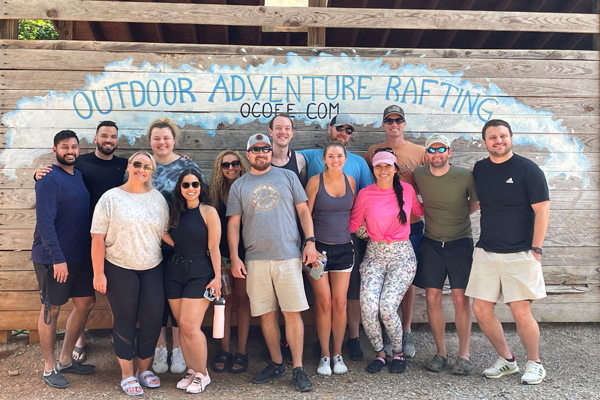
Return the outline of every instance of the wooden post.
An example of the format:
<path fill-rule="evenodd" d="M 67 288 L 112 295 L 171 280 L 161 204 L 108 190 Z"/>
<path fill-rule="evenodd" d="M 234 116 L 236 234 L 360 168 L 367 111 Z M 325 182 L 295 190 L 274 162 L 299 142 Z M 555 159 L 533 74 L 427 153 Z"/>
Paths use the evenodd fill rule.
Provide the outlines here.
<path fill-rule="evenodd" d="M 10 339 L 12 335 L 12 331 L 10 330 L 1 330 L 0 333 L 0 343 L 7 343 L 9 339 Z"/>
<path fill-rule="evenodd" d="M 325 47 L 326 43 L 326 28 L 313 28 L 309 27 L 307 31 L 307 46 L 321 47 Z M 309 7 L 327 7 L 328 0 L 309 0 Z"/>
<path fill-rule="evenodd" d="M 18 39 L 18 30 L 19 20 L 0 19 L 0 39 Z"/>
<path fill-rule="evenodd" d="M 598 32 L 594 34 L 593 35 L 593 45 L 592 49 L 597 51 L 600 50 L 600 42 L 599 44 L 600 36 L 600 24 L 596 27 L 598 28 Z M 600 0 L 595 0 L 593 3 L 593 13 L 598 14 L 600 14 Z"/>
<path fill-rule="evenodd" d="M 72 21 L 58 21 L 58 27 L 57 29 L 59 37 L 57 38 L 60 40 L 73 40 L 74 38 L 74 22 Z"/>
<path fill-rule="evenodd" d="M 35 330 L 30 330 L 29 333 L 29 344 L 38 343 L 40 340 L 39 331 Z"/>

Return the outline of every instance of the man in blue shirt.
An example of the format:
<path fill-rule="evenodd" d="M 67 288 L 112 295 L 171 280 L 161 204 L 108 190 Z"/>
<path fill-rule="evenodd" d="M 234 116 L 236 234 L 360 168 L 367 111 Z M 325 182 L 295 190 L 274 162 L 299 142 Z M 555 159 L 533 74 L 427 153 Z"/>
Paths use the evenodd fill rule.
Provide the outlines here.
<path fill-rule="evenodd" d="M 355 267 L 352 271 L 348 291 L 347 317 L 349 329 L 349 339 L 346 344 L 352 361 L 362 361 L 363 355 L 359 341 L 360 305 L 359 299 L 360 291 L 360 278 L 359 267 L 365 254 L 366 241 L 360 239 L 353 234 L 352 239 L 354 245 L 355 259 Z M 356 195 L 363 188 L 374 183 L 373 176 L 365 160 L 358 155 L 347 152 L 348 156 L 343 168 L 343 172 L 353 177 L 356 182 Z M 355 130 L 353 118 L 346 114 L 339 114 L 331 120 L 327 130 L 330 136 L 330 141 L 337 141 L 346 146 Z M 322 172 L 324 168 L 323 149 L 311 149 L 299 151 L 306 159 L 308 174 L 308 179 Z"/>
<path fill-rule="evenodd" d="M 41 346 L 45 364 L 43 378 L 51 387 L 64 388 L 69 387 L 69 382 L 61 373 L 90 374 L 94 369 L 94 365 L 84 365 L 71 359 L 76 340 L 82 331 L 90 311 L 95 303 L 95 293 L 93 287 L 93 273 L 90 260 L 90 226 L 89 207 L 90 195 L 84 184 L 81 172 L 73 168 L 79 155 L 79 141 L 74 131 L 64 130 L 55 135 L 53 153 L 56 157 L 57 163 L 44 179 L 38 181 L 35 186 L 36 198 L 36 224 L 31 256 L 39 286 L 42 305 L 38 325 Z M 65 336 L 58 364 L 55 359 L 54 351 L 56 339 L 56 323 L 61 306 L 67 302 L 69 298 L 73 299 L 73 308 L 67 320 Z"/>

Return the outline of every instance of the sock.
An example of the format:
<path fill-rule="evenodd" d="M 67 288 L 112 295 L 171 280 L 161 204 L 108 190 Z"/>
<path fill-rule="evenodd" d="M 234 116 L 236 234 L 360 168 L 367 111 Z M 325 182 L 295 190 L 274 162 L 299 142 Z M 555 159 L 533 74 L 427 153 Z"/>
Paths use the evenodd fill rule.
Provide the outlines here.
<path fill-rule="evenodd" d="M 506 359 L 506 361 L 511 362 L 515 362 L 516 359 L 515 356 L 511 356 L 513 357 L 510 359 Z"/>

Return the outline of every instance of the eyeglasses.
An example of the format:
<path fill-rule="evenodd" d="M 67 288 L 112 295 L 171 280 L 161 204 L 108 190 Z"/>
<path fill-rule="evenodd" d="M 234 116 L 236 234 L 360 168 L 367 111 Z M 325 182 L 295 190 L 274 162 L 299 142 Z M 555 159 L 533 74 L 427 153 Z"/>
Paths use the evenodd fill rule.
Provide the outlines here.
<path fill-rule="evenodd" d="M 249 149 L 249 153 L 250 152 L 254 154 L 257 154 L 261 152 L 264 153 L 268 153 L 273 149 L 269 146 L 266 146 L 262 147 L 253 147 Z"/>
<path fill-rule="evenodd" d="M 427 149 L 427 152 L 430 154 L 435 154 L 436 152 L 436 151 L 440 153 L 445 153 L 448 149 L 449 148 L 445 147 L 432 148 L 431 147 Z"/>
<path fill-rule="evenodd" d="M 350 127 L 344 127 L 342 124 L 341 126 L 337 126 L 335 127 L 337 132 L 340 132 L 345 131 L 346 134 L 351 135 L 354 131 L 354 129 Z"/>
<path fill-rule="evenodd" d="M 191 182 L 191 184 L 188 182 L 182 182 L 181 185 L 182 188 L 187 189 L 191 186 L 190 185 L 194 188 L 198 188 L 200 186 L 200 182 L 198 181 L 193 181 L 195 182 Z"/>
<path fill-rule="evenodd" d="M 395 155 L 395 154 L 394 150 L 390 147 L 385 147 L 381 148 L 378 148 L 373 151 L 373 155 L 374 155 L 381 152 L 387 152 L 392 154 Z"/>
<path fill-rule="evenodd" d="M 147 171 L 153 171 L 154 169 L 155 168 L 151 165 L 141 163 L 143 162 L 137 161 L 135 161 L 131 163 L 134 169 L 139 169 L 143 167 L 144 170 Z"/>
<path fill-rule="evenodd" d="M 391 119 L 386 119 L 385 118 L 384 123 L 388 125 L 392 125 L 395 122 L 399 125 L 405 122 L 405 119 L 403 118 L 397 118 L 393 119 L 389 118 Z"/>
<path fill-rule="evenodd" d="M 237 168 L 240 166 L 240 161 L 238 160 L 230 162 L 222 162 L 220 165 L 222 169 L 229 169 L 230 167 Z"/>

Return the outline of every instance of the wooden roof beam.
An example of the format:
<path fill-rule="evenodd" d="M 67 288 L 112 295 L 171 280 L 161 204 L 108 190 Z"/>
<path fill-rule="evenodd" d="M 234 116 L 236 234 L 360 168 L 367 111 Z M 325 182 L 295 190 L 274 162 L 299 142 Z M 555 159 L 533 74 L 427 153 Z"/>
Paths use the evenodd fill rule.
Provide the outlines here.
<path fill-rule="evenodd" d="M 507 32 L 505 39 L 500 47 L 510 49 L 515 44 L 522 34 L 522 32 Z M 535 12 L 539 12 L 544 6 L 547 2 L 547 0 L 538 0 L 532 4 L 533 6 L 530 11 Z"/>
<path fill-rule="evenodd" d="M 379 47 L 385 47 L 388 38 L 391 31 L 391 29 L 385 29 L 382 34 L 382 36 L 380 40 Z M 392 9 L 399 9 L 402 3 L 402 0 L 395 0 Z"/>
<path fill-rule="evenodd" d="M 307 33 L 307 46 L 316 47 L 325 47 L 326 43 L 326 28 L 308 28 Z M 328 7 L 328 0 L 309 0 L 309 7 Z M 289 32 L 286 36 L 286 46 L 289 42 Z"/>
<path fill-rule="evenodd" d="M 353 30 L 349 40 L 349 47 L 355 47 L 356 45 L 357 40 L 359 32 L 358 28 L 353 29 Z M 367 4 L 368 4 L 368 0 L 362 0 L 360 4 L 360 7 L 355 9 L 353 7 L 353 10 L 366 8 Z"/>
<path fill-rule="evenodd" d="M 552 37 L 554 33 L 555 32 L 551 32 L 544 35 L 540 35 L 540 37 L 534 42 L 533 47 L 535 49 L 540 49 L 544 48 L 544 47 Z M 565 10 L 566 14 L 571 12 L 578 7 L 582 0 L 577 0 L 570 2 L 566 2 L 568 5 Z"/>
<path fill-rule="evenodd" d="M 578 34 L 576 35 L 571 35 L 571 36 L 566 42 L 563 46 L 562 48 L 571 50 L 575 48 L 579 43 L 586 35 L 584 34 Z"/>
<path fill-rule="evenodd" d="M 439 47 L 442 48 L 449 48 L 456 35 L 458 31 L 459 30 L 455 30 L 448 32 L 442 39 L 439 43 Z M 465 0 L 461 5 L 460 9 L 465 10 L 471 10 L 476 0 Z"/>
<path fill-rule="evenodd" d="M 411 48 L 415 48 L 419 46 L 418 45 L 424 33 L 424 30 L 414 30 L 412 36 L 410 45 L 407 47 Z M 429 0 L 429 1 L 426 6 L 427 9 L 436 9 L 437 5 L 439 4 L 439 0 Z"/>
<path fill-rule="evenodd" d="M 187 24 L 201 22 L 208 25 L 269 26 L 337 27 L 341 25 L 356 28 L 379 29 L 469 30 L 583 33 L 598 33 L 600 25 L 600 16 L 596 14 L 510 12 L 504 11 L 426 10 L 354 9 L 350 8 L 276 7 L 175 3 L 151 3 L 108 1 L 52 0 L 2 0 L 3 16 L 9 19 L 44 19 L 57 20 Z"/>
<path fill-rule="evenodd" d="M 489 37 L 491 33 L 490 31 L 483 31 L 478 33 L 478 34 L 470 48 L 483 48 L 484 44 Z M 503 11 L 507 10 L 513 0 L 500 0 L 497 4 L 494 11 Z"/>
<path fill-rule="evenodd" d="M 90 22 L 86 21 L 85 23 L 86 23 L 91 33 L 92 37 L 94 41 L 104 41 L 105 39 L 104 35 L 99 23 L 97 22 Z"/>

